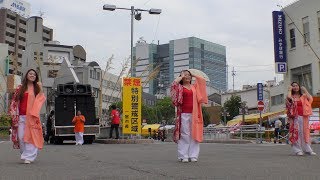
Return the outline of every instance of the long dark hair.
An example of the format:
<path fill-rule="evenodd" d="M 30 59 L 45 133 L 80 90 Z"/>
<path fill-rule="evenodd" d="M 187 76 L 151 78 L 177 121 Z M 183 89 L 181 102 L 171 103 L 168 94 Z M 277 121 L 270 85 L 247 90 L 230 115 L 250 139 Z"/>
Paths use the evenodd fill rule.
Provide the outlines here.
<path fill-rule="evenodd" d="M 22 85 L 17 97 L 17 100 L 21 100 L 23 98 L 24 94 L 27 90 L 28 80 L 27 78 L 28 74 L 30 71 L 34 71 L 36 75 L 36 78 L 34 82 L 33 81 L 34 91 L 35 96 L 40 92 L 40 88 L 37 83 L 39 80 L 38 73 L 33 69 L 29 69 L 25 75 L 23 81 L 22 80 Z"/>
<path fill-rule="evenodd" d="M 301 87 L 299 83 L 297 82 L 293 82 L 292 81 L 291 86 L 293 86 L 293 84 L 297 84 L 299 87 L 299 91 L 298 92 L 301 97 L 302 94 Z M 291 93 L 292 95 L 296 93 L 294 92 L 292 88 Z"/>
<path fill-rule="evenodd" d="M 183 72 L 189 72 L 190 75 L 191 77 L 192 78 L 192 75 L 191 72 L 189 70 L 182 70 L 181 73 Z M 179 84 L 183 85 L 183 80 L 180 81 Z M 190 84 L 191 84 L 191 81 L 190 81 Z M 181 76 L 181 74 L 179 76 Z M 192 79 L 191 80 L 192 80 Z"/>

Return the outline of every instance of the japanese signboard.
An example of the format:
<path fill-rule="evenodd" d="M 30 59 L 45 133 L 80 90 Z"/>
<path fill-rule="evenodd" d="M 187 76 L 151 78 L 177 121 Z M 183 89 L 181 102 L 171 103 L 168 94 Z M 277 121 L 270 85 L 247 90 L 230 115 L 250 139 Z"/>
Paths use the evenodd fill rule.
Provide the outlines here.
<path fill-rule="evenodd" d="M 287 71 L 287 67 L 286 69 L 287 64 L 286 49 L 286 43 L 285 24 L 285 16 L 283 12 L 281 11 L 274 11 L 272 12 L 273 22 L 273 27 L 274 47 L 274 53 L 276 68 L 276 73 L 286 73 Z"/>
<path fill-rule="evenodd" d="M 141 78 L 124 78 L 123 81 L 123 126 L 122 126 L 124 135 L 125 134 L 141 134 L 141 103 L 142 95 Z"/>
<path fill-rule="evenodd" d="M 258 101 L 262 101 L 263 99 L 263 84 L 261 83 L 257 83 L 257 99 Z"/>

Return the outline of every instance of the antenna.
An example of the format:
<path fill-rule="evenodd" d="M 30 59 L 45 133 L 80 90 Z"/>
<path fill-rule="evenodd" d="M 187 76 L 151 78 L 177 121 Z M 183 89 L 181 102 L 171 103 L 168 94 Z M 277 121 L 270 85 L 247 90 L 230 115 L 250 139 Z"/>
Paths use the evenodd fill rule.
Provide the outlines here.
<path fill-rule="evenodd" d="M 45 12 L 40 9 L 39 12 L 38 12 L 40 17 L 43 18 L 44 18 L 44 16 Z"/>
<path fill-rule="evenodd" d="M 234 66 L 232 72 L 233 82 L 233 92 L 234 90 L 234 77 L 237 75 L 235 73 L 237 72 L 234 70 Z"/>

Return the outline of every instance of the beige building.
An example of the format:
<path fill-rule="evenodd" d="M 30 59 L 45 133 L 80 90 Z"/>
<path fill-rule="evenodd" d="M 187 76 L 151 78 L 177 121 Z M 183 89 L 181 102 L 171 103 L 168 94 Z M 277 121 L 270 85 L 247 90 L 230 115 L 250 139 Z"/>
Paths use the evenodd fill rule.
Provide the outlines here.
<path fill-rule="evenodd" d="M 306 87 L 313 96 L 320 92 L 320 46 L 320 1 L 316 0 L 300 0 L 282 9 L 282 11 L 285 11 L 285 27 L 287 46 L 287 60 L 288 70 L 284 77 L 284 86 L 287 87 L 291 84 L 291 82 L 295 81 Z M 303 36 L 298 32 L 302 32 Z"/>
<path fill-rule="evenodd" d="M 21 16 L 15 12 L 6 8 L 2 8 L 0 11 L 0 43 L 4 43 L 9 45 L 8 52 L 9 55 L 14 55 L 16 60 L 10 62 L 9 71 L 10 74 L 15 74 L 22 75 L 21 69 L 23 52 L 26 50 L 27 42 L 26 43 L 27 38 L 27 34 L 28 28 L 27 22 L 28 18 Z M 53 29 L 46 27 L 41 24 L 37 24 L 33 29 L 41 30 L 41 39 L 45 42 L 51 41 L 53 37 Z M 41 25 L 41 28 L 36 27 Z"/>
<path fill-rule="evenodd" d="M 273 81 L 268 81 L 265 85 L 264 83 L 263 92 L 263 96 L 265 107 L 264 113 L 265 112 L 274 112 L 281 111 L 285 109 L 284 98 L 284 82 L 282 81 L 278 83 L 276 83 L 272 80 Z M 222 107 L 226 101 L 229 100 L 232 95 L 236 95 L 241 97 L 242 102 L 245 101 L 248 109 L 248 114 L 254 113 L 258 113 L 257 105 L 258 101 L 257 100 L 257 87 L 255 86 L 248 85 L 244 85 L 242 90 L 231 92 L 225 93 L 221 95 L 221 101 Z"/>

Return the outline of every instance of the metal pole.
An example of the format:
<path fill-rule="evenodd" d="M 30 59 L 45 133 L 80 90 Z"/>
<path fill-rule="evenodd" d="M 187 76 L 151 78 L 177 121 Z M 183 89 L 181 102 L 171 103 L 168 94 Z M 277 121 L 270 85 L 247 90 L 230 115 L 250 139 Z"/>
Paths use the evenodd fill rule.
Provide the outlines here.
<path fill-rule="evenodd" d="M 131 77 L 133 77 L 133 33 L 134 29 L 133 29 L 134 27 L 134 23 L 133 25 L 134 21 L 134 14 L 135 14 L 134 10 L 134 6 L 131 6 Z"/>
<path fill-rule="evenodd" d="M 262 145 L 262 131 L 261 133 L 262 129 L 262 111 L 260 111 L 260 125 L 259 129 L 260 137 L 260 142 Z"/>
<path fill-rule="evenodd" d="M 228 124 L 227 123 L 226 116 L 226 110 L 224 108 L 224 115 L 223 113 L 224 117 L 224 125 Z"/>

